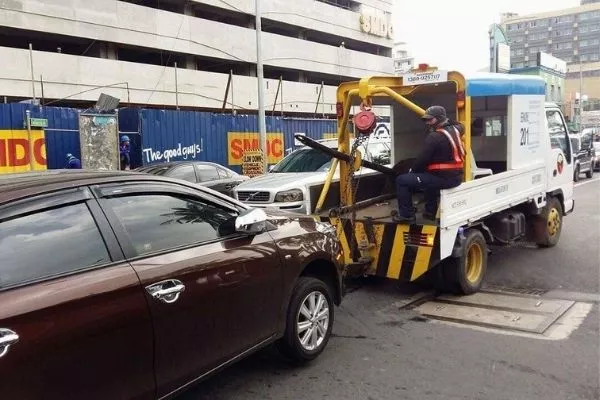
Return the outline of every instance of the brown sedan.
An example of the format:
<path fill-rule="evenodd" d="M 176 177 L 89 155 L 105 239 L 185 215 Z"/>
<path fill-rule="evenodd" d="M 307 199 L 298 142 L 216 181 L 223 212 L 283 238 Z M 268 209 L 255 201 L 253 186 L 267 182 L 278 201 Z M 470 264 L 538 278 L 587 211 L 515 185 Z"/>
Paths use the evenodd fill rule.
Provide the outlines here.
<path fill-rule="evenodd" d="M 342 301 L 341 249 L 332 228 L 307 217 L 265 214 L 211 190 L 190 186 L 184 182 L 146 174 L 107 172 L 63 171 L 0 177 L 0 399 L 151 399 L 171 396 L 212 373 L 273 342 L 290 358 L 300 361 L 312 360 L 323 351 L 331 334 L 335 305 Z"/>

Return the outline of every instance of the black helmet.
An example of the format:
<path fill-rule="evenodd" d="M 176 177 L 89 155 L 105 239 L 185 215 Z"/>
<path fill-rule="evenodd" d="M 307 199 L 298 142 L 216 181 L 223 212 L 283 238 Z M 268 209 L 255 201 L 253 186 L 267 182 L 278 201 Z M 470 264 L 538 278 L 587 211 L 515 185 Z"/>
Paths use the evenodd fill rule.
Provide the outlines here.
<path fill-rule="evenodd" d="M 425 120 L 436 118 L 437 118 L 439 122 L 440 120 L 444 120 L 447 118 L 446 113 L 446 111 L 444 107 L 435 105 L 428 108 L 425 112 L 425 113 L 421 118 Z"/>

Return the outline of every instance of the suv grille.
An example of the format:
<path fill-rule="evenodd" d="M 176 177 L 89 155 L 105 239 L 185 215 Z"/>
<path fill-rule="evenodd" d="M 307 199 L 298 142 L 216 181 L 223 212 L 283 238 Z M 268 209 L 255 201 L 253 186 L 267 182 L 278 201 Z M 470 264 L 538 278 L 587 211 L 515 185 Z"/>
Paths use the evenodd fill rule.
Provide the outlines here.
<path fill-rule="evenodd" d="M 270 198 L 270 193 L 268 192 L 261 192 L 243 191 L 239 191 L 241 192 L 237 192 L 237 194 L 238 200 L 242 201 L 255 202 L 269 202 Z"/>

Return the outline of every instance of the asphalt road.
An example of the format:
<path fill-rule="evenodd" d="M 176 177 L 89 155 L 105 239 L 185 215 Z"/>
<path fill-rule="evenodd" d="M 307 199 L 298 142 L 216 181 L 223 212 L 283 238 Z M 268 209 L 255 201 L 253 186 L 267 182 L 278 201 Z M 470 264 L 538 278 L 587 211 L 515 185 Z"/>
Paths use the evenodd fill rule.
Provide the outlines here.
<path fill-rule="evenodd" d="M 565 219 L 560 244 L 553 249 L 536 249 L 525 246 L 495 249 L 489 260 L 487 283 L 491 286 L 542 293 L 550 297 L 585 299 L 593 306 L 581 324 L 568 338 L 561 340 L 546 340 L 503 334 L 434 322 L 421 316 L 414 310 L 400 309 L 399 302 L 421 288 L 413 286 L 399 287 L 390 282 L 367 281 L 347 295 L 342 306 L 337 311 L 333 337 L 322 357 L 303 367 L 294 367 L 281 358 L 273 348 L 263 350 L 220 373 L 181 396 L 179 400 L 222 399 L 336 399 L 347 400 L 402 399 L 429 400 L 438 399 L 535 400 L 595 400 L 600 399 L 600 233 L 600 178 L 593 181 L 583 180 L 575 189 L 576 211 Z"/>

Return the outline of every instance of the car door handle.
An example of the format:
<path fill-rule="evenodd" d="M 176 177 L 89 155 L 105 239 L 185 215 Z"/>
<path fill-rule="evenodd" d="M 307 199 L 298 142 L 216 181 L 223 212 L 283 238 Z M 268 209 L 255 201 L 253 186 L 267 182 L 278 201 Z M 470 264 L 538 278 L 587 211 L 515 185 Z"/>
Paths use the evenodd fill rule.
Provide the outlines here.
<path fill-rule="evenodd" d="M 9 329 L 4 328 L 0 328 L 0 358 L 4 356 L 9 350 L 11 345 L 17 343 L 19 339 L 19 335 L 13 331 Z"/>
<path fill-rule="evenodd" d="M 185 285 L 180 281 L 176 279 L 171 279 L 163 281 L 150 285 L 145 288 L 152 298 L 163 302 L 169 304 L 176 302 L 179 298 L 181 294 L 185 289 Z"/>

